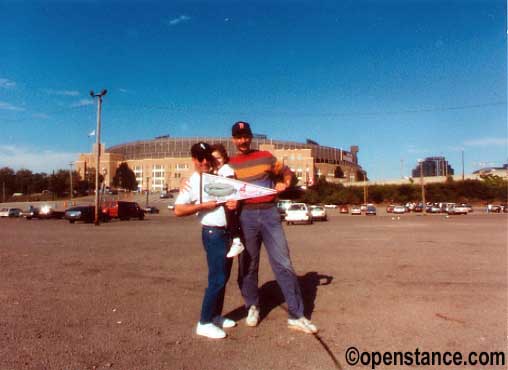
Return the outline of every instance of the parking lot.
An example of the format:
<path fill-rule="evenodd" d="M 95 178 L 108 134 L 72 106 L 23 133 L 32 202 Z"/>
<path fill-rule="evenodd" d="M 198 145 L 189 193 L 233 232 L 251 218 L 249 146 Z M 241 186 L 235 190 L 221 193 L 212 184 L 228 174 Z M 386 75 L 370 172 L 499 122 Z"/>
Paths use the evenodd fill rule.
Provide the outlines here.
<path fill-rule="evenodd" d="M 219 342 L 197 337 L 194 333 L 206 280 L 206 268 L 197 221 L 192 217 L 179 219 L 166 212 L 147 216 L 144 221 L 112 222 L 98 226 L 79 223 L 72 225 L 63 220 L 0 219 L 0 369 L 236 369 L 249 370 L 308 369 L 351 369 L 343 357 L 347 348 L 354 345 L 362 351 L 460 351 L 507 351 L 507 216 L 503 214 L 488 215 L 478 212 L 465 216 L 423 215 L 373 217 L 340 215 L 337 210 L 330 210 L 328 222 L 316 222 L 312 225 L 285 226 L 294 264 L 305 296 L 306 312 L 320 328 L 319 335 L 313 336 L 287 330 L 285 304 L 263 253 L 260 278 L 262 321 L 257 328 L 246 327 L 243 322 L 228 331 L 228 338 Z M 225 314 L 240 321 L 245 317 L 234 270 L 226 295 Z"/>

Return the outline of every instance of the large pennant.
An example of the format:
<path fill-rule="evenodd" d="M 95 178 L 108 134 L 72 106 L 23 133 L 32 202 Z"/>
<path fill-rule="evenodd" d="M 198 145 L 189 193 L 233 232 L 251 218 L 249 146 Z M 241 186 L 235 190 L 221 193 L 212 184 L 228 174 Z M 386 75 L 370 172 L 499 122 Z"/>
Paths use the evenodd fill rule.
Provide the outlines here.
<path fill-rule="evenodd" d="M 230 178 L 227 178 L 205 173 L 202 174 L 203 197 L 203 201 L 215 200 L 220 203 L 226 202 L 228 200 L 239 200 L 259 197 L 276 194 L 276 190 L 255 185 L 245 182 Z"/>

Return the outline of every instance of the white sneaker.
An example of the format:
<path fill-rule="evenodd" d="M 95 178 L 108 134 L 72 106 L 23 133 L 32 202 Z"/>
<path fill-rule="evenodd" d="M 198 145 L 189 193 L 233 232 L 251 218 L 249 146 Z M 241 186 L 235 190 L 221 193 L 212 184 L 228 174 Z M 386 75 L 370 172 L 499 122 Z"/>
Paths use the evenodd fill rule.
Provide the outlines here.
<path fill-rule="evenodd" d="M 225 329 L 226 328 L 231 328 L 236 326 L 237 325 L 235 321 L 225 317 L 221 316 L 215 316 L 212 321 L 214 325 L 218 326 L 217 327 Z"/>
<path fill-rule="evenodd" d="M 226 337 L 226 334 L 223 330 L 212 323 L 202 324 L 198 322 L 198 324 L 196 330 L 196 334 L 202 336 L 213 339 L 221 339 Z"/>
<path fill-rule="evenodd" d="M 258 325 L 259 319 L 259 311 L 256 306 L 252 305 L 253 306 L 250 306 L 246 320 L 246 325 L 250 327 L 254 327 Z"/>
<path fill-rule="evenodd" d="M 298 319 L 288 319 L 288 327 L 292 329 L 298 330 L 306 333 L 313 334 L 317 333 L 318 331 L 317 327 L 309 320 L 304 317 L 302 317 Z"/>
<path fill-rule="evenodd" d="M 227 258 L 231 258 L 235 257 L 243 252 L 245 248 L 243 244 L 240 240 L 239 238 L 234 238 L 233 241 L 232 245 L 229 251 L 226 256 Z"/>

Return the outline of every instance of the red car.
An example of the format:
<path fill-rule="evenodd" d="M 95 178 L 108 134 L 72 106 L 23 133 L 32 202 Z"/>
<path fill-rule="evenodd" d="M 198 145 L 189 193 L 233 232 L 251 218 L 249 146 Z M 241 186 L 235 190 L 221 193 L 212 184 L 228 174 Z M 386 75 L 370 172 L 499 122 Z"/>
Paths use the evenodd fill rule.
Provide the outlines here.
<path fill-rule="evenodd" d="M 140 220 L 144 220 L 144 210 L 136 202 L 120 201 L 114 201 L 112 202 L 107 202 L 102 208 L 102 212 L 110 218 L 118 218 L 121 220 L 128 220 L 131 218 L 137 218 Z"/>

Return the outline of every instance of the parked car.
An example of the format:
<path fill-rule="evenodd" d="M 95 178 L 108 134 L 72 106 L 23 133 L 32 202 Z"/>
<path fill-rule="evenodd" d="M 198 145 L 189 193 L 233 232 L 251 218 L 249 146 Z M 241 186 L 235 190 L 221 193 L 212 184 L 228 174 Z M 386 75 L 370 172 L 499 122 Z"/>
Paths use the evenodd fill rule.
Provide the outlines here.
<path fill-rule="evenodd" d="M 327 221 L 327 215 L 326 210 L 323 206 L 317 205 L 311 205 L 310 208 L 311 215 L 313 220 L 316 220 Z"/>
<path fill-rule="evenodd" d="M 396 205 L 391 204 L 386 207 L 386 212 L 388 213 L 392 213 L 395 206 Z"/>
<path fill-rule="evenodd" d="M 466 207 L 468 209 L 468 213 L 470 213 L 474 211 L 473 207 L 470 204 L 462 203 L 461 206 Z"/>
<path fill-rule="evenodd" d="M 303 203 L 294 203 L 287 209 L 285 218 L 287 225 L 293 224 L 297 222 L 307 223 L 308 224 L 312 224 L 313 222 L 312 216 L 307 204 Z"/>
<path fill-rule="evenodd" d="M 447 211 L 448 215 L 461 215 L 459 214 L 467 215 L 469 211 L 467 207 L 466 206 L 458 205 L 453 205 L 455 206 L 448 207 L 448 209 Z"/>
<path fill-rule="evenodd" d="M 347 205 L 343 205 L 341 206 L 340 207 L 340 213 L 343 214 L 349 214 L 349 209 Z"/>
<path fill-rule="evenodd" d="M 436 204 L 431 204 L 433 205 L 428 205 L 426 211 L 428 213 L 441 213 L 441 211 L 442 211 L 440 206 Z"/>
<path fill-rule="evenodd" d="M 413 209 L 413 212 L 418 213 L 424 212 L 423 211 L 423 204 L 419 203 L 421 204 L 416 204 Z"/>
<path fill-rule="evenodd" d="M 22 210 L 18 208 L 3 208 L 1 209 L 0 210 L 0 217 L 20 217 L 22 213 Z"/>
<path fill-rule="evenodd" d="M 351 215 L 360 215 L 362 214 L 361 207 L 359 206 L 352 206 L 351 211 Z"/>
<path fill-rule="evenodd" d="M 393 209 L 392 213 L 397 214 L 402 214 L 406 213 L 406 207 L 402 205 L 395 205 L 393 208 Z"/>
<path fill-rule="evenodd" d="M 60 219 L 64 217 L 64 211 L 58 210 L 49 205 L 44 205 L 39 208 L 35 207 L 31 207 L 27 213 L 24 213 L 26 220 L 30 220 L 34 218 L 43 219 Z"/>
<path fill-rule="evenodd" d="M 287 209 L 290 207 L 293 202 L 291 201 L 293 200 L 280 199 L 277 203 L 277 207 L 281 220 L 284 220 L 285 218 Z"/>
<path fill-rule="evenodd" d="M 503 211 L 503 207 L 500 205 L 488 204 L 487 207 L 487 213 L 501 213 Z"/>
<path fill-rule="evenodd" d="M 161 192 L 160 197 L 160 199 L 166 199 L 173 198 L 173 194 L 172 194 L 168 192 Z"/>
<path fill-rule="evenodd" d="M 154 214 L 158 214 L 160 212 L 158 208 L 154 206 L 148 206 L 150 207 L 146 207 L 142 210 L 146 213 Z"/>
<path fill-rule="evenodd" d="M 366 209 L 366 210 L 365 214 L 368 215 L 374 215 L 375 217 L 376 213 L 376 207 L 372 205 L 368 205 Z"/>
<path fill-rule="evenodd" d="M 363 204 L 360 206 L 361 212 L 365 212 L 367 209 L 367 204 Z"/>
<path fill-rule="evenodd" d="M 95 221 L 95 206 L 84 205 L 86 206 L 78 206 L 70 208 L 65 211 L 64 218 L 70 222 L 71 224 L 77 221 L 82 221 L 86 223 L 91 223 Z M 108 214 L 103 213 L 99 213 L 100 220 L 103 222 L 109 220 Z"/>
<path fill-rule="evenodd" d="M 137 218 L 143 221 L 144 217 L 144 212 L 137 202 L 121 201 L 114 201 L 105 203 L 102 208 L 102 213 L 107 215 L 110 219 L 117 218 L 123 220 L 128 220 L 131 218 Z"/>

